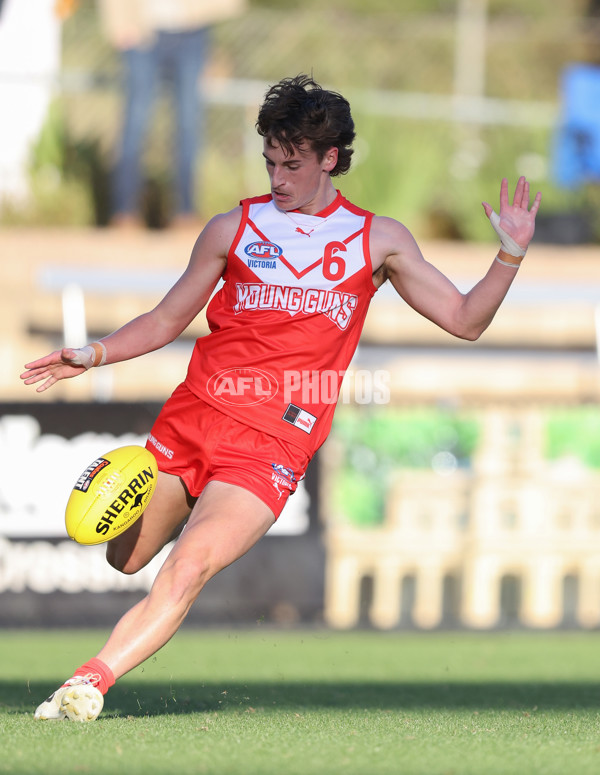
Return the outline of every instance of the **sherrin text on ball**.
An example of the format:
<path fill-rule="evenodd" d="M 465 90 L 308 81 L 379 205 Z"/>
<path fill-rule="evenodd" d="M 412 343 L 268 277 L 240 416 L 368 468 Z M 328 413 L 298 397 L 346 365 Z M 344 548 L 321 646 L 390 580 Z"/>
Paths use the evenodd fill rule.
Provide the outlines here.
<path fill-rule="evenodd" d="M 140 446 L 131 445 L 118 448 L 101 456 L 90 463 L 78 478 L 70 495 L 66 508 L 65 521 L 68 534 L 75 541 L 82 544 L 93 545 L 105 542 L 117 536 L 133 525 L 142 514 L 149 503 L 155 489 L 158 473 L 156 461 L 152 452 Z"/>

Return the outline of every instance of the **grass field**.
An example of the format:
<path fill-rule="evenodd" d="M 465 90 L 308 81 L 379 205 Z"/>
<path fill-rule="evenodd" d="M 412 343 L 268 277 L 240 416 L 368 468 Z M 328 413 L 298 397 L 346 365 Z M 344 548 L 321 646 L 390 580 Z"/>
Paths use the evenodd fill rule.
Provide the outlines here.
<path fill-rule="evenodd" d="M 0 640 L 0 773 L 128 773 L 201 773 L 225 775 L 342 775 L 493 775 L 497 773 L 582 775 L 600 772 L 600 633 L 413 634 L 335 633 L 320 630 L 281 632 L 259 627 L 253 631 L 182 631 L 163 651 L 124 678 L 107 695 L 104 712 L 95 723 L 33 722 L 34 707 L 103 642 L 105 632 L 4 632 Z"/>

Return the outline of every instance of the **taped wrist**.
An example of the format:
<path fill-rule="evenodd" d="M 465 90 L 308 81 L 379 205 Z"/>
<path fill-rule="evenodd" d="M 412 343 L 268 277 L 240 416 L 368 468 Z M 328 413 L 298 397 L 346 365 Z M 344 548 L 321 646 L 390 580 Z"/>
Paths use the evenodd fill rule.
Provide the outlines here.
<path fill-rule="evenodd" d="M 495 257 L 495 261 L 496 261 L 502 265 L 514 269 L 519 269 L 522 259 L 523 258 L 519 258 L 512 256 L 507 256 L 510 258 L 516 258 L 516 261 L 508 261 L 502 258 L 501 255 L 507 255 L 501 250 L 499 254 Z"/>
<path fill-rule="evenodd" d="M 94 342 L 81 348 L 74 349 L 75 357 L 71 360 L 74 364 L 83 366 L 87 370 L 91 368 L 104 365 L 107 355 L 105 345 L 101 342 Z"/>
<path fill-rule="evenodd" d="M 505 230 L 500 227 L 500 216 L 493 210 L 489 219 L 492 226 L 500 238 L 502 251 L 508 255 L 516 257 L 524 257 L 528 248 L 522 248 Z"/>

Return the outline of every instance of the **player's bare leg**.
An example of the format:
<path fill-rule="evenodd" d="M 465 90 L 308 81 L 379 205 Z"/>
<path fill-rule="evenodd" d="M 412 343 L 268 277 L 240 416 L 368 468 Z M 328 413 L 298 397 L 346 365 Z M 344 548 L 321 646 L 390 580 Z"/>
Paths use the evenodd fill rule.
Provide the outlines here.
<path fill-rule="evenodd" d="M 142 516 L 132 527 L 107 544 L 107 559 L 114 567 L 127 573 L 133 573 L 148 563 L 183 525 L 193 507 L 195 499 L 191 498 L 179 477 L 159 472 L 158 483 L 151 502 Z M 103 695 L 98 688 L 100 676 L 94 671 L 103 667 L 93 660 L 84 666 L 43 702 L 39 705 L 34 714 L 36 719 L 49 720 L 91 721 L 97 717 L 103 706 Z"/>
<path fill-rule="evenodd" d="M 192 498 L 179 477 L 159 471 L 157 486 L 151 501 L 142 516 L 130 528 L 107 544 L 106 554 L 108 562 L 119 571 L 129 574 L 135 573 L 145 566 L 174 536 L 190 514 L 196 499 Z"/>
<path fill-rule="evenodd" d="M 210 578 L 244 554 L 264 535 L 274 522 L 273 513 L 258 497 L 243 488 L 219 482 L 210 482 L 196 503 L 185 529 L 174 546 L 157 576 L 149 594 L 121 618 L 97 658 L 110 667 L 116 679 L 144 661 L 164 645 L 175 634 L 202 588 Z"/>
<path fill-rule="evenodd" d="M 35 718 L 45 720 L 93 721 L 102 710 L 104 694 L 116 679 L 142 662 L 163 646 L 176 632 L 204 584 L 218 572 L 241 556 L 259 540 L 274 522 L 273 513 L 256 495 L 236 486 L 218 482 L 211 482 L 193 508 L 186 528 L 171 551 L 159 573 L 149 594 L 122 617 L 99 654 L 80 667 L 73 676 L 36 709 Z M 163 474 L 151 503 L 141 520 L 145 520 L 141 528 L 126 541 L 117 536 L 108 552 L 111 563 L 127 572 L 133 572 L 152 558 L 185 520 L 189 507 L 189 497 L 179 478 Z"/>

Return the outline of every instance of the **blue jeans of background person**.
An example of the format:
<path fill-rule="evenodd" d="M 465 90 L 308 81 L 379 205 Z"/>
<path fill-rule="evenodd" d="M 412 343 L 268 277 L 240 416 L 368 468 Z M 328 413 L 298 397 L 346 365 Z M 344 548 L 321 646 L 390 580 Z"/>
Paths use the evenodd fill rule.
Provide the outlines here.
<path fill-rule="evenodd" d="M 123 52 L 125 75 L 125 103 L 121 145 L 114 174 L 113 189 L 113 209 L 116 214 L 134 214 L 139 210 L 142 175 L 142 157 L 152 109 L 160 88 L 162 76 L 167 76 L 175 106 L 175 134 L 174 138 L 175 174 L 174 206 L 176 214 L 190 214 L 194 212 L 194 171 L 197 152 L 202 137 L 203 111 L 199 91 L 199 78 L 207 55 L 209 28 L 178 32 L 159 32 L 152 47 L 142 49 L 130 49 Z"/>

